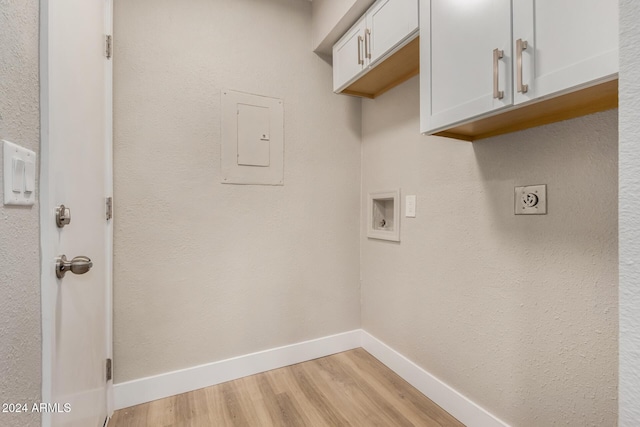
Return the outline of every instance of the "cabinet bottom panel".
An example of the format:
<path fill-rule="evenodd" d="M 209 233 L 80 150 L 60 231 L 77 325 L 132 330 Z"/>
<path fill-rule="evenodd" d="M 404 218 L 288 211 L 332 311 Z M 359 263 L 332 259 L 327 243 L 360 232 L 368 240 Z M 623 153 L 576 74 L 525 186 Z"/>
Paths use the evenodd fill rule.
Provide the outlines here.
<path fill-rule="evenodd" d="M 341 91 L 341 93 L 368 98 L 375 98 L 390 89 L 405 81 L 419 73 L 419 37 L 417 37 L 398 50 L 386 59 L 381 62 L 356 81 Z"/>
<path fill-rule="evenodd" d="M 472 141 L 517 131 L 578 117 L 615 108 L 618 106 L 618 78 L 601 83 L 566 94 L 545 99 L 536 102 L 463 124 L 435 133 L 435 135 L 463 140 Z"/>

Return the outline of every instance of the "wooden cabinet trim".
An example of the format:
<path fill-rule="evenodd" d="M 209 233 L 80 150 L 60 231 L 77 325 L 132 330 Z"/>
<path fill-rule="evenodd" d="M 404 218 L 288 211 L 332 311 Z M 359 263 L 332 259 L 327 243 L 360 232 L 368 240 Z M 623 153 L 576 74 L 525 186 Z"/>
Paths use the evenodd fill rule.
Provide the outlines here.
<path fill-rule="evenodd" d="M 436 133 L 434 135 L 469 141 L 477 140 L 522 130 L 612 109 L 618 107 L 618 78 L 584 88 L 573 92 L 514 107 L 506 111 L 502 111 L 492 116 L 458 125 Z"/>
<path fill-rule="evenodd" d="M 385 59 L 380 61 L 364 75 L 350 85 L 343 89 L 341 93 L 369 98 L 374 98 L 416 75 L 419 74 L 419 36 L 415 38 Z"/>

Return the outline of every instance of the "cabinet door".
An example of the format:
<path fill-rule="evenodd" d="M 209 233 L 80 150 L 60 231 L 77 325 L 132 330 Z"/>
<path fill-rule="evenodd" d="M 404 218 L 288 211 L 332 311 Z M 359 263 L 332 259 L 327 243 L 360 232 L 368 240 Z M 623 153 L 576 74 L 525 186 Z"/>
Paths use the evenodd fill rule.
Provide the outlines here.
<path fill-rule="evenodd" d="M 528 86 L 526 93 L 518 92 L 518 63 L 514 61 L 514 72 L 516 88 L 515 103 L 523 102 L 614 78 L 618 71 L 618 0 L 555 0 L 551 1 L 513 0 L 514 55 L 518 54 L 515 45 L 518 39 L 527 42 L 527 48 L 522 51 L 522 83 Z"/>
<path fill-rule="evenodd" d="M 372 65 L 386 53 L 405 40 L 409 36 L 418 30 L 418 0 L 380 0 L 371 9 L 367 15 L 365 49 L 368 64 Z"/>
<path fill-rule="evenodd" d="M 511 0 L 477 0 L 473 1 L 449 0 L 425 0 L 421 3 L 420 12 L 421 126 L 421 132 L 432 132 L 511 105 L 512 98 Z M 497 90 L 502 93 L 494 98 L 494 67 L 497 62 Z M 502 58 L 494 60 L 494 49 L 504 52 Z"/>
<path fill-rule="evenodd" d="M 365 57 L 364 46 L 365 24 L 364 17 L 358 22 L 333 46 L 333 75 L 334 91 L 337 92 L 364 69 Z"/>

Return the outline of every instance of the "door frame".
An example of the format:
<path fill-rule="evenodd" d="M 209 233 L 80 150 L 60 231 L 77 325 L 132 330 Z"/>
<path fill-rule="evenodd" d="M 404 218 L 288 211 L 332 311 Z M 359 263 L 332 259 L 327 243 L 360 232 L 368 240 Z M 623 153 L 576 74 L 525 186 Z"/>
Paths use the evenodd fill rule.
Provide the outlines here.
<path fill-rule="evenodd" d="M 41 312 L 42 332 L 42 391 L 41 402 L 52 403 L 53 381 L 55 326 L 55 309 L 54 302 L 56 283 L 52 283 L 49 270 L 54 268 L 55 251 L 54 238 L 57 232 L 54 219 L 54 212 L 49 211 L 53 186 L 55 177 L 52 172 L 51 161 L 53 148 L 49 138 L 50 118 L 49 91 L 53 77 L 49 72 L 48 64 L 49 54 L 49 2 L 55 0 L 40 0 L 40 25 L 39 64 L 40 78 L 40 164 L 39 195 L 40 217 Z M 105 98 L 106 104 L 104 154 L 106 175 L 104 193 L 105 197 L 113 197 L 113 81 L 112 60 L 105 60 Z M 106 246 L 105 250 L 107 261 L 105 268 L 106 291 L 105 296 L 107 353 L 106 357 L 113 359 L 113 220 L 106 221 Z M 113 0 L 94 0 L 103 2 L 105 9 L 105 34 L 113 34 Z M 106 384 L 107 414 L 110 418 L 114 410 L 113 379 Z M 42 427 L 50 427 L 52 423 L 51 413 L 42 412 Z"/>

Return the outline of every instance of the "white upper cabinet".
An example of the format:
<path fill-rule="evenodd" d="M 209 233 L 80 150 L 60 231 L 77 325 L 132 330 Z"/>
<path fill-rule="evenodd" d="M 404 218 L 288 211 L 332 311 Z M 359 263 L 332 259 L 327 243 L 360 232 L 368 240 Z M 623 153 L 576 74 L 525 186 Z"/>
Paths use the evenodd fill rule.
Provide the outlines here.
<path fill-rule="evenodd" d="M 547 1 L 513 0 L 513 28 L 514 52 L 516 59 L 513 72 L 516 77 L 515 103 L 517 104 L 614 77 L 618 71 L 618 13 L 617 0 L 561 0 Z M 521 81 L 519 81 L 518 57 L 521 51 Z"/>
<path fill-rule="evenodd" d="M 365 31 L 365 20 L 363 16 L 334 46 L 333 51 L 333 74 L 334 90 L 345 84 L 364 69 L 365 59 L 364 43 Z"/>
<path fill-rule="evenodd" d="M 420 48 L 421 89 L 421 131 L 472 140 L 603 110 L 617 105 L 617 88 L 612 80 L 616 79 L 618 68 L 618 0 L 421 0 L 420 17 L 422 40 Z M 577 97 L 577 90 L 585 96 Z"/>
<path fill-rule="evenodd" d="M 421 84 L 423 95 L 431 99 L 422 111 L 424 131 L 436 129 L 473 117 L 485 114 L 512 104 L 512 88 L 511 0 L 478 0 L 474 1 L 452 0 L 431 0 L 422 2 L 420 21 L 422 38 L 421 47 Z"/>
<path fill-rule="evenodd" d="M 415 0 L 383 0 L 377 2 L 369 11 L 366 16 L 367 22 L 366 36 L 368 60 L 370 64 L 374 63 L 409 35 L 416 31 L 419 25 L 418 12 L 418 2 Z"/>
<path fill-rule="evenodd" d="M 357 90 L 348 91 L 348 87 L 355 81 L 370 71 L 417 37 L 419 25 L 418 12 L 418 0 L 377 0 L 362 17 L 333 47 L 334 87 L 334 92 L 342 92 L 364 96 L 369 96 L 365 86 L 371 86 L 388 89 L 388 84 L 377 78 L 371 78 L 367 84 L 356 86 Z M 381 74 L 381 78 L 389 80 L 389 84 L 400 80 L 418 68 L 418 61 L 414 67 L 408 57 L 414 54 L 407 50 L 401 57 L 401 62 L 394 73 L 392 65 Z"/>

